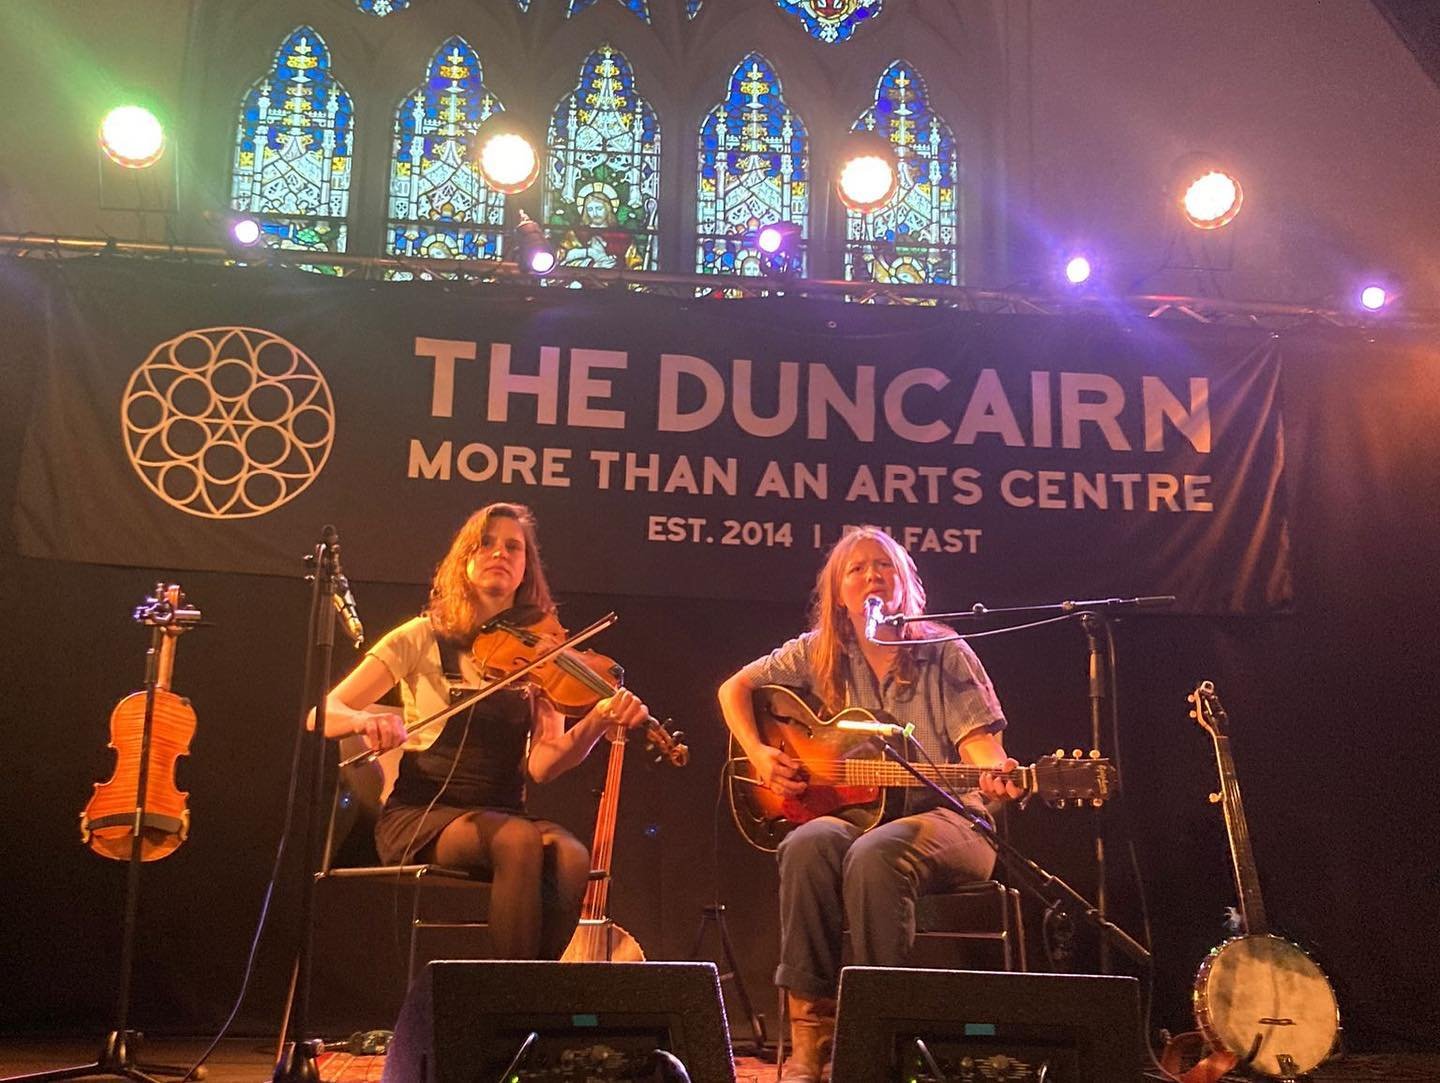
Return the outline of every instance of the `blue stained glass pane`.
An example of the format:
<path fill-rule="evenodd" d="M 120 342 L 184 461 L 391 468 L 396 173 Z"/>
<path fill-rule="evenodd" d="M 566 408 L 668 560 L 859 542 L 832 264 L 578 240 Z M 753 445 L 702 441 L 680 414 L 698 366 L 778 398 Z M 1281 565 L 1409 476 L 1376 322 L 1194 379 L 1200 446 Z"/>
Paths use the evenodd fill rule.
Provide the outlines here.
<path fill-rule="evenodd" d="M 852 130 L 874 132 L 886 138 L 894 149 L 898 161 L 899 188 L 888 204 L 866 214 L 847 210 L 846 279 L 890 283 L 957 284 L 958 248 L 957 151 L 952 129 L 932 110 L 924 80 L 905 61 L 896 61 L 880 76 L 874 105 L 863 113 Z"/>
<path fill-rule="evenodd" d="M 484 85 L 481 67 L 474 49 L 461 37 L 453 36 L 441 45 L 428 65 L 424 82 L 402 100 L 396 116 L 391 161 L 385 252 L 396 256 L 420 259 L 500 259 L 503 247 L 505 196 L 488 188 L 469 152 L 471 139 L 482 122 L 503 107 Z"/>
<path fill-rule="evenodd" d="M 250 88 L 242 100 L 232 175 L 231 207 L 261 219 L 264 243 L 270 247 L 339 253 L 346 248 L 346 219 L 351 172 L 353 113 L 350 96 L 333 76 L 328 50 L 317 32 L 304 25 L 289 33 L 276 52 L 274 66 Z"/>
<path fill-rule="evenodd" d="M 803 122 L 784 102 L 779 82 L 768 60 L 753 52 L 733 70 L 725 99 L 712 108 L 701 124 L 698 147 L 697 230 L 697 271 L 702 273 L 752 275 L 761 274 L 761 255 L 755 247 L 754 236 L 760 225 L 787 220 L 800 226 L 802 240 L 796 270 L 804 274 L 804 239 L 808 234 L 810 186 L 808 174 L 808 138 Z"/>
<path fill-rule="evenodd" d="M 529 4 L 530 0 L 516 0 L 518 6 L 522 12 L 528 12 Z"/>
<path fill-rule="evenodd" d="M 357 6 L 362 12 L 380 17 L 409 8 L 410 0 L 355 0 Z"/>
<path fill-rule="evenodd" d="M 660 133 L 654 109 L 637 93 L 633 72 L 625 56 L 606 44 L 584 60 L 576 88 L 559 102 L 550 120 L 542 218 L 562 266 L 655 270 L 657 262 Z"/>
<path fill-rule="evenodd" d="M 883 0 L 775 0 L 782 10 L 799 17 L 808 33 L 820 41 L 832 44 L 848 41 L 858 26 L 880 14 Z"/>
<path fill-rule="evenodd" d="M 698 14 L 703 4 L 703 0 L 686 0 L 686 12 L 687 18 L 692 19 Z"/>
<path fill-rule="evenodd" d="M 648 0 L 619 0 L 625 7 L 649 24 L 650 18 L 648 8 Z M 595 4 L 595 0 L 569 0 L 566 14 L 567 18 L 571 17 Z"/>

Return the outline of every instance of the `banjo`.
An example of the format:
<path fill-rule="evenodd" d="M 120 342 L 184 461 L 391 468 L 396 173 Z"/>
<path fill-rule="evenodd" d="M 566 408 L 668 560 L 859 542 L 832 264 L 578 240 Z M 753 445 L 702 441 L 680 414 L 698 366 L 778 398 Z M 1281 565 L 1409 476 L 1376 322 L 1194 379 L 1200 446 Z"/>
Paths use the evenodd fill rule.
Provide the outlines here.
<path fill-rule="evenodd" d="M 1222 805 L 1237 889 L 1241 933 L 1214 948 L 1200 966 L 1194 983 L 1193 1000 L 1198 1029 L 1213 1050 L 1208 1063 L 1223 1072 L 1238 1063 L 1263 1076 L 1287 1079 L 1305 1075 L 1325 1060 L 1334 1047 L 1339 1029 L 1338 1004 L 1328 979 L 1308 954 L 1291 942 L 1269 932 L 1227 734 L 1228 720 L 1211 681 L 1202 681 L 1188 698 L 1194 707 L 1190 714 L 1213 739 L 1221 790 L 1211 798 Z M 1204 1061 L 1185 1078 L 1216 1078 L 1204 1073 Z"/>

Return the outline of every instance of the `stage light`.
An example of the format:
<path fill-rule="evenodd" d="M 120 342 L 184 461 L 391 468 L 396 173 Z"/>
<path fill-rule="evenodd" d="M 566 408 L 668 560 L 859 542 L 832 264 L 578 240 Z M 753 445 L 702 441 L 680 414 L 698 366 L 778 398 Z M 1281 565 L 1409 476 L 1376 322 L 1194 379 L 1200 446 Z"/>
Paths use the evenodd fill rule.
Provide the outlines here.
<path fill-rule="evenodd" d="M 1078 254 L 1071 257 L 1065 265 L 1064 272 L 1066 280 L 1071 286 L 1080 286 L 1087 282 L 1091 277 L 1093 270 L 1091 262 L 1085 255 Z"/>
<path fill-rule="evenodd" d="M 787 221 L 767 224 L 758 229 L 754 236 L 754 243 L 760 254 L 760 268 L 766 276 L 783 277 L 794 273 L 798 268 L 800 260 L 799 244 L 802 230 L 798 224 Z"/>
<path fill-rule="evenodd" d="M 843 149 L 836 182 L 837 192 L 841 200 L 849 209 L 862 213 L 873 211 L 888 202 L 896 192 L 899 183 L 897 158 L 890 141 L 874 132 L 854 132 L 848 137 Z"/>
<path fill-rule="evenodd" d="M 506 194 L 516 194 L 529 188 L 538 177 L 541 166 L 539 144 L 527 124 L 503 112 L 496 112 L 480 125 L 472 141 L 476 163 L 485 182 L 491 189 Z"/>
<path fill-rule="evenodd" d="M 231 218 L 228 225 L 228 233 L 230 241 L 233 245 L 242 248 L 250 248 L 255 246 L 261 241 L 263 230 L 259 220 L 250 216 L 238 215 Z"/>
<path fill-rule="evenodd" d="M 519 211 L 519 220 L 513 231 L 513 235 L 516 247 L 516 259 L 519 266 L 532 274 L 543 275 L 550 273 L 556 267 L 557 259 L 540 225 L 532 220 L 524 211 Z"/>
<path fill-rule="evenodd" d="M 99 130 L 99 143 L 105 154 L 113 161 L 125 168 L 142 169 L 152 165 L 159 160 L 165 150 L 165 136 L 163 126 L 150 110 L 134 105 L 124 105 L 111 110 L 102 120 Z"/>
<path fill-rule="evenodd" d="M 1385 287 L 1373 283 L 1365 286 L 1360 292 L 1359 297 L 1360 305 L 1366 310 L 1374 312 L 1381 310 L 1390 300 L 1389 294 Z"/>
<path fill-rule="evenodd" d="M 1225 226 L 1235 218 L 1243 204 L 1243 189 L 1236 174 L 1211 155 L 1197 152 L 1183 156 L 1173 168 L 1170 190 L 1185 220 L 1197 229 L 1212 230 Z"/>

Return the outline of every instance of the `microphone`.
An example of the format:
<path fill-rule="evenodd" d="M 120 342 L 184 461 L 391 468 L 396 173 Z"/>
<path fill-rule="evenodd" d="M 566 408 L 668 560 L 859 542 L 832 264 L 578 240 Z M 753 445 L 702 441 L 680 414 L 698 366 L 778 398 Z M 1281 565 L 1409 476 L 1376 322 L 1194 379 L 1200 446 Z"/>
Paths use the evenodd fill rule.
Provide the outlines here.
<path fill-rule="evenodd" d="M 840 719 L 834 723 L 834 729 L 841 731 L 863 733 L 875 736 L 908 736 L 913 730 L 914 726 L 902 726 L 897 724 L 878 721 Z"/>
<path fill-rule="evenodd" d="M 866 598 L 864 603 L 865 611 L 865 637 L 868 641 L 875 642 L 877 629 L 884 619 L 883 614 L 883 600 L 877 595 L 871 595 Z"/>
<path fill-rule="evenodd" d="M 346 633 L 355 648 L 359 649 L 364 641 L 364 630 L 357 610 L 356 603 L 346 578 L 342 574 L 334 577 L 334 590 L 331 595 L 332 601 L 344 627 Z"/>

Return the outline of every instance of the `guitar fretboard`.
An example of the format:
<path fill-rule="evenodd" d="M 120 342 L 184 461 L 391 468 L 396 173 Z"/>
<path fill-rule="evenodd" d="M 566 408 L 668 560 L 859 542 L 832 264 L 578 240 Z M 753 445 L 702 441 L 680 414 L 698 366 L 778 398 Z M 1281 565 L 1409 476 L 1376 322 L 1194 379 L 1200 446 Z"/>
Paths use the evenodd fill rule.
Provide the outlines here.
<path fill-rule="evenodd" d="M 898 764 L 883 760 L 845 760 L 839 765 L 843 770 L 838 782 L 844 786 L 919 787 L 924 785 Z M 978 786 L 981 774 L 989 769 L 971 765 L 949 764 L 933 767 L 916 763 L 915 768 L 926 778 L 945 786 L 971 788 Z M 1025 778 L 1026 768 L 1020 768 L 1015 771 L 998 777 L 1013 777 L 1023 785 L 1029 786 Z"/>

